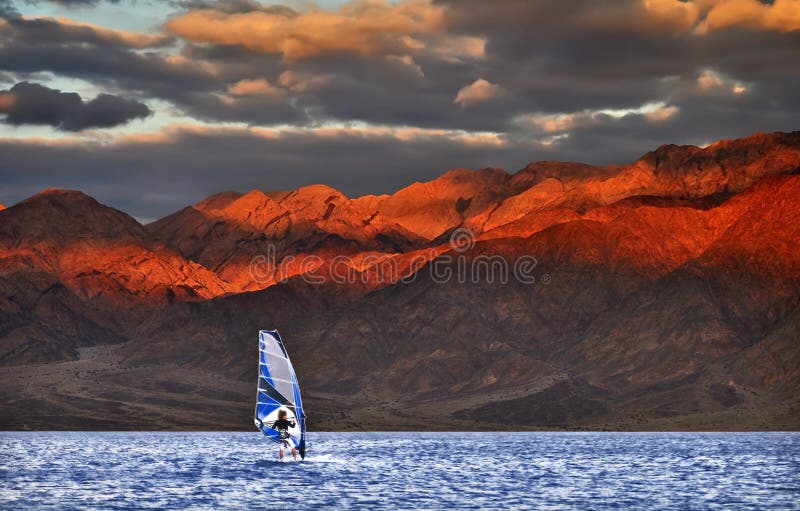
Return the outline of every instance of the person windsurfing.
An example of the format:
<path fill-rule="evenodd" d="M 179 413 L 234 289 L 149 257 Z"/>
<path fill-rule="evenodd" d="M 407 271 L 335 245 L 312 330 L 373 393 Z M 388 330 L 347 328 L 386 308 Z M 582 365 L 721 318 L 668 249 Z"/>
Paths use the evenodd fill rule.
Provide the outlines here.
<path fill-rule="evenodd" d="M 296 421 L 287 419 L 287 412 L 284 408 L 278 411 L 278 419 L 273 422 L 271 428 L 279 432 L 279 456 L 281 461 L 283 461 L 285 449 L 290 447 L 294 461 L 297 461 L 297 455 L 298 453 L 290 437 L 289 428 L 293 428 L 296 427 Z"/>

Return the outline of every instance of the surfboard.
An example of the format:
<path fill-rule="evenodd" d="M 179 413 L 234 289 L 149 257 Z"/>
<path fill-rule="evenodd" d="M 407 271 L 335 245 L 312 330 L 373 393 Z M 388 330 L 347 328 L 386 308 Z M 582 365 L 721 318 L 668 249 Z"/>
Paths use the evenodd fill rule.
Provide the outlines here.
<path fill-rule="evenodd" d="M 306 451 L 306 427 L 299 385 L 290 359 L 280 336 L 277 330 L 259 330 L 259 355 L 257 397 L 254 420 L 255 426 L 268 438 L 277 443 L 281 442 L 278 431 L 271 427 L 278 418 L 278 412 L 282 409 L 287 411 L 287 420 L 295 422 L 295 427 L 289 429 L 289 441 L 304 460 Z"/>

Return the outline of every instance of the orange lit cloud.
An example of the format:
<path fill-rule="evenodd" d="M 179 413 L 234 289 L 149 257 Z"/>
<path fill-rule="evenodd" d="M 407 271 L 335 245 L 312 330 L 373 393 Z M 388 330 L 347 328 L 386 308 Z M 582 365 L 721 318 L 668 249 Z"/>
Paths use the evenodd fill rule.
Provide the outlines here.
<path fill-rule="evenodd" d="M 281 11 L 255 11 L 240 13 L 226 13 L 211 9 L 194 10 L 170 20 L 165 26 L 168 31 L 192 42 L 241 46 L 257 52 L 281 54 L 285 60 L 299 60 L 332 53 L 352 53 L 361 55 L 408 54 L 424 49 L 425 43 L 417 36 L 442 30 L 443 9 L 423 0 L 407 0 L 397 3 L 380 0 L 350 2 L 333 11 L 327 11 L 316 8 L 300 13 Z"/>
<path fill-rule="evenodd" d="M 694 3 L 677 0 L 644 0 L 644 7 L 651 15 L 659 19 L 659 21 L 668 23 L 671 27 L 684 30 L 688 29 L 693 26 L 698 17 L 698 8 Z"/>
<path fill-rule="evenodd" d="M 0 92 L 0 112 L 6 112 L 12 108 L 15 104 L 16 100 L 16 96 L 12 93 L 8 92 Z"/>
<path fill-rule="evenodd" d="M 685 30 L 693 29 L 696 34 L 704 34 L 714 31 L 737 27 L 784 32 L 800 30 L 800 0 L 776 0 L 770 4 L 755 0 L 696 0 L 683 2 L 678 0 L 642 0 L 642 4 L 650 15 L 677 28 Z"/>
<path fill-rule="evenodd" d="M 757 0 L 723 0 L 713 3 L 704 20 L 697 28 L 697 33 L 704 33 L 710 31 L 740 26 L 745 27 L 784 32 L 800 30 L 800 0 L 776 0 L 771 5 L 762 3 Z"/>
<path fill-rule="evenodd" d="M 262 96 L 279 97 L 285 95 L 286 91 L 271 84 L 265 79 L 243 79 L 228 87 L 228 94 L 235 96 Z"/>
<path fill-rule="evenodd" d="M 473 83 L 461 88 L 454 99 L 454 103 L 459 104 L 463 107 L 466 107 L 476 103 L 492 100 L 501 97 L 504 93 L 503 89 L 498 85 L 490 82 L 480 77 Z"/>

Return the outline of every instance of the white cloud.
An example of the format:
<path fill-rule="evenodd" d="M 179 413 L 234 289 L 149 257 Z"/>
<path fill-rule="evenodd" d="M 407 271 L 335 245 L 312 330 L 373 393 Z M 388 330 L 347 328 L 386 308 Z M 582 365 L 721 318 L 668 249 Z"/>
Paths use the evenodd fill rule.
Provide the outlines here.
<path fill-rule="evenodd" d="M 698 75 L 697 82 L 699 89 L 706 93 L 716 91 L 730 92 L 734 94 L 739 95 L 747 92 L 750 88 L 745 84 L 723 75 L 711 69 L 705 69 Z"/>
<path fill-rule="evenodd" d="M 634 108 L 585 110 L 577 112 L 552 114 L 537 114 L 518 116 L 515 123 L 524 128 L 532 126 L 541 132 L 554 134 L 565 133 L 577 128 L 603 125 L 630 116 L 640 116 L 650 122 L 663 122 L 673 117 L 679 112 L 679 107 L 672 105 L 668 105 L 664 102 L 650 102 Z"/>

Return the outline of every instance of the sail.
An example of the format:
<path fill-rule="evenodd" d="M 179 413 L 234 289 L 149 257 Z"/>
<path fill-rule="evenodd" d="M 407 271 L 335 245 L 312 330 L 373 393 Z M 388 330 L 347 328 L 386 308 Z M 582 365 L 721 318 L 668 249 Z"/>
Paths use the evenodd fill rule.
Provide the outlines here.
<path fill-rule="evenodd" d="M 270 427 L 278 417 L 278 412 L 281 408 L 287 411 L 287 419 L 296 423 L 295 427 L 289 429 L 290 441 L 304 459 L 306 446 L 305 437 L 305 419 L 296 375 L 280 336 L 276 330 L 260 330 L 259 335 L 259 370 L 257 400 L 255 410 L 255 425 L 266 436 L 276 442 L 280 441 L 278 432 Z"/>

